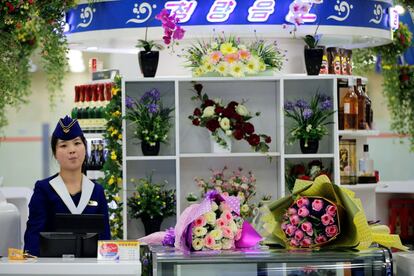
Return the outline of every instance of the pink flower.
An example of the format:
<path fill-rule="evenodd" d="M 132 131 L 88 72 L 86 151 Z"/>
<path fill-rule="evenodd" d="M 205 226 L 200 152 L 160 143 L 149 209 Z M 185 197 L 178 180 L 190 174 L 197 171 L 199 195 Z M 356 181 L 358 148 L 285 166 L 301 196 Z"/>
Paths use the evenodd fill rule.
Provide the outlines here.
<path fill-rule="evenodd" d="M 305 207 L 301 207 L 298 211 L 298 215 L 301 217 L 307 217 L 309 214 L 309 210 Z"/>
<path fill-rule="evenodd" d="M 214 237 L 210 236 L 212 235 L 208 235 L 204 238 L 204 242 L 205 246 L 211 249 L 215 246 L 216 243 Z"/>
<path fill-rule="evenodd" d="M 336 214 L 337 209 L 336 206 L 332 205 L 328 205 L 326 208 L 326 213 L 334 217 Z"/>
<path fill-rule="evenodd" d="M 237 229 L 236 235 L 234 239 L 236 240 L 234 241 L 237 241 L 241 238 L 242 230 L 243 229 Z"/>
<path fill-rule="evenodd" d="M 290 245 L 296 247 L 300 246 L 299 245 L 299 241 L 298 241 L 295 239 L 291 239 L 290 241 Z"/>
<path fill-rule="evenodd" d="M 310 205 L 309 204 L 309 202 L 308 198 L 304 197 L 300 197 L 302 198 L 298 199 L 296 203 L 299 208 L 306 206 Z"/>
<path fill-rule="evenodd" d="M 230 211 L 224 211 L 220 218 L 222 218 L 227 224 L 233 217 Z"/>
<path fill-rule="evenodd" d="M 326 226 L 330 225 L 334 223 L 334 221 L 333 217 L 327 214 L 323 214 L 325 215 L 322 215 L 321 220 L 323 225 Z"/>
<path fill-rule="evenodd" d="M 326 242 L 327 240 L 326 236 L 322 234 L 318 235 L 315 239 L 315 243 L 318 244 Z"/>
<path fill-rule="evenodd" d="M 216 223 L 218 227 L 223 227 L 227 225 L 227 222 L 222 218 L 218 218 L 220 219 L 217 219 Z"/>
<path fill-rule="evenodd" d="M 323 201 L 320 199 L 315 199 L 312 203 L 312 209 L 318 212 L 319 211 L 323 208 Z"/>
<path fill-rule="evenodd" d="M 288 236 L 292 236 L 295 232 L 297 229 L 297 227 L 293 225 L 289 225 L 285 231 L 285 232 Z"/>
<path fill-rule="evenodd" d="M 205 220 L 204 216 L 201 216 L 197 218 L 194 222 L 194 226 L 196 227 L 200 227 L 200 226 L 202 227 L 206 225 L 206 218 Z"/>
<path fill-rule="evenodd" d="M 224 57 L 225 61 L 229 63 L 230 64 L 234 63 L 239 60 L 239 57 L 237 53 L 233 54 L 228 54 Z"/>
<path fill-rule="evenodd" d="M 299 241 L 303 239 L 304 235 L 304 233 L 300 230 L 296 230 L 294 236 L 295 239 Z"/>
<path fill-rule="evenodd" d="M 289 216 L 290 215 L 294 215 L 297 214 L 297 210 L 294 208 L 289 208 L 288 211 Z"/>
<path fill-rule="evenodd" d="M 336 225 L 331 225 L 327 227 L 326 226 L 325 232 L 328 237 L 332 237 L 336 235 L 338 233 L 338 229 Z"/>
<path fill-rule="evenodd" d="M 281 225 L 282 230 L 284 230 L 285 231 L 289 225 L 287 222 L 283 222 Z"/>
<path fill-rule="evenodd" d="M 313 234 L 313 227 L 311 223 L 309 222 L 305 222 L 301 225 L 301 229 L 305 232 L 310 236 L 314 235 Z"/>
<path fill-rule="evenodd" d="M 210 60 L 213 64 L 217 64 L 220 60 L 222 57 L 222 53 L 219 51 L 215 51 L 211 53 L 210 56 Z"/>
<path fill-rule="evenodd" d="M 291 224 L 296 225 L 298 225 L 300 221 L 300 219 L 298 215 L 292 215 L 290 218 L 290 220 Z"/>
<path fill-rule="evenodd" d="M 224 227 L 222 227 L 222 232 L 224 237 L 229 239 L 233 239 L 234 237 L 234 235 L 231 229 L 229 228 L 231 227 L 226 226 Z"/>
<path fill-rule="evenodd" d="M 247 60 L 250 58 L 251 54 L 248 50 L 239 50 L 238 54 L 240 59 Z"/>
<path fill-rule="evenodd" d="M 179 40 L 183 39 L 185 32 L 185 31 L 182 27 L 178 26 L 177 25 L 174 33 L 173 36 L 174 41 L 175 40 Z"/>
<path fill-rule="evenodd" d="M 308 237 L 304 238 L 300 243 L 300 246 L 303 247 L 310 247 L 312 244 L 312 240 L 309 238 Z"/>

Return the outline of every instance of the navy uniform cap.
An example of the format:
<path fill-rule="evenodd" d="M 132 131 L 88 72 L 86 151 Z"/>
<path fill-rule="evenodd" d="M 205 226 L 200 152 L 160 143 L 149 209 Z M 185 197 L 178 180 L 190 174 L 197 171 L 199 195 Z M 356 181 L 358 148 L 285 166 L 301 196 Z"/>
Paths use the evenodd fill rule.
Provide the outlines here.
<path fill-rule="evenodd" d="M 61 118 L 57 124 L 55 129 L 52 135 L 57 138 L 65 141 L 74 139 L 75 138 L 81 136 L 83 136 L 83 132 L 77 120 L 78 119 L 73 119 L 68 116 L 65 116 L 65 118 Z"/>

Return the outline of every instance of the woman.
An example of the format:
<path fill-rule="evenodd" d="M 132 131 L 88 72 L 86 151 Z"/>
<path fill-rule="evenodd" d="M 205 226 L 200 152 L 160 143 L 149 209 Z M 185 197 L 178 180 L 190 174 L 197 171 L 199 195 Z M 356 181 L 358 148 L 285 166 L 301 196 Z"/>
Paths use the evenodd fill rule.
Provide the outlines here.
<path fill-rule="evenodd" d="M 60 166 L 60 172 L 50 177 L 36 182 L 33 195 L 29 204 L 29 217 L 25 234 L 25 248 L 30 254 L 39 256 L 39 236 L 41 232 L 53 231 L 53 220 L 56 213 L 79 214 L 104 214 L 105 232 L 100 234 L 99 240 L 110 240 L 110 231 L 108 213 L 108 207 L 102 186 L 91 181 L 83 174 L 87 150 L 86 151 L 87 144 L 85 138 L 77 120 L 67 117 L 60 119 L 52 135 L 51 146 L 53 154 Z"/>

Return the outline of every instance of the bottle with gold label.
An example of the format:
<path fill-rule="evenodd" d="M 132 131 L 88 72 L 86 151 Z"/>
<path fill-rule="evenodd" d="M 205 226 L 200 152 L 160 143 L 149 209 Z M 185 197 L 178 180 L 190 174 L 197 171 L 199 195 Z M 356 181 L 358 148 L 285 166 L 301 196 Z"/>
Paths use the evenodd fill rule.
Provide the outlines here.
<path fill-rule="evenodd" d="M 358 129 L 358 97 L 354 90 L 354 83 L 353 79 L 349 79 L 348 84 L 348 91 L 344 98 L 343 103 L 344 101 L 344 129 L 347 130 L 354 130 Z"/>

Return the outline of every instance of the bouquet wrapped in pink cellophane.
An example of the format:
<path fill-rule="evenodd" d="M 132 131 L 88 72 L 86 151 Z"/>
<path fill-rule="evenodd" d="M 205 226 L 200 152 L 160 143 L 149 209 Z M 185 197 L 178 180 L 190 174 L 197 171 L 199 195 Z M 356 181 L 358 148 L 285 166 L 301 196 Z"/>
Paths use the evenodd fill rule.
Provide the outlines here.
<path fill-rule="evenodd" d="M 160 244 L 173 246 L 184 251 L 215 250 L 242 248 L 247 248 L 256 246 L 262 238 L 251 225 L 240 217 L 240 203 L 238 198 L 234 196 L 225 196 L 220 194 L 216 191 L 209 191 L 202 202 L 198 204 L 194 204 L 184 210 L 179 218 L 175 227 L 167 230 L 166 232 L 158 232 L 139 239 L 142 242 L 150 244 Z"/>

